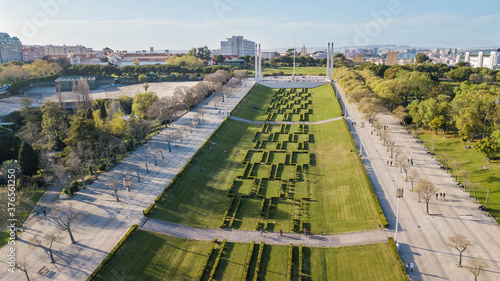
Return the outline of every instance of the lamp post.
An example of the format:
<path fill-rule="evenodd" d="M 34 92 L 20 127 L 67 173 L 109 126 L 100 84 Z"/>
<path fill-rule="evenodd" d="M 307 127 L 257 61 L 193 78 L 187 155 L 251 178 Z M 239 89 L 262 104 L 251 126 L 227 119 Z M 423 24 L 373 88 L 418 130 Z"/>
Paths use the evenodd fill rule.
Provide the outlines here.
<path fill-rule="evenodd" d="M 487 194 L 484 207 L 486 208 L 487 206 L 488 198 L 490 190 L 491 189 L 487 189 Z"/>
<path fill-rule="evenodd" d="M 399 220 L 399 212 L 400 200 L 403 196 L 404 189 L 402 188 L 397 188 L 396 195 L 396 197 L 398 200 L 396 223 L 395 232 L 395 241 L 396 245 L 398 245 L 397 242 L 398 226 Z"/>
<path fill-rule="evenodd" d="M 130 201 L 129 197 L 130 185 L 130 178 L 125 177 L 124 179 L 123 177 L 123 183 L 124 187 L 127 189 L 127 199 L 128 203 L 129 221 L 129 227 L 131 227 L 132 226 L 131 221 Z"/>
<path fill-rule="evenodd" d="M 359 156 L 362 157 L 363 151 L 363 136 L 362 131 L 360 126 L 359 132 L 360 138 L 360 152 Z"/>

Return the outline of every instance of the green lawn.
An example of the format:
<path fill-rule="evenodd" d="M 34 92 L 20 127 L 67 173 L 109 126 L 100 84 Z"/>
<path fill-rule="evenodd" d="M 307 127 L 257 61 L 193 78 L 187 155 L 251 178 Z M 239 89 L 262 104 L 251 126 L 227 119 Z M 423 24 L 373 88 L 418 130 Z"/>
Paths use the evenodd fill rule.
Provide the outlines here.
<path fill-rule="evenodd" d="M 438 159 L 444 154 L 450 156 L 454 159 L 463 164 L 461 168 L 473 173 L 470 180 L 478 185 L 477 195 L 478 203 L 484 205 L 488 188 L 490 190 L 487 207 L 490 214 L 500 223 L 500 160 L 493 160 L 489 163 L 484 155 L 480 153 L 475 149 L 466 149 L 465 146 L 475 146 L 477 142 L 471 142 L 463 143 L 458 136 L 454 139 L 452 135 L 447 135 L 446 139 L 442 132 L 438 132 L 437 137 L 433 131 L 420 131 L 419 136 L 424 142 L 424 145 L 430 150 L 432 149 L 433 139 L 434 141 L 434 153 Z M 459 179 L 463 184 L 463 181 L 460 177 Z M 473 197 L 473 192 L 470 193 Z"/>
<path fill-rule="evenodd" d="M 300 222 L 313 233 L 337 233 L 375 229 L 381 221 L 376 210 L 376 203 L 371 196 L 369 183 L 358 157 L 353 143 L 345 121 L 341 120 L 317 125 L 271 125 L 249 124 L 229 119 L 213 137 L 159 201 L 149 216 L 154 218 L 201 228 L 218 228 L 225 221 L 224 227 L 246 230 L 281 228 L 286 232 L 300 230 Z M 268 205 L 259 212 L 262 201 L 261 197 L 266 198 L 265 204 L 269 204 L 271 197 L 280 198 L 273 201 L 271 212 L 267 213 Z M 231 199 L 234 195 L 238 197 L 243 196 L 239 205 Z M 233 225 L 228 224 L 234 216 Z M 253 99 L 251 92 L 247 99 Z M 298 206 L 305 208 L 302 213 Z M 316 100 L 313 95 L 312 102 Z"/>
<path fill-rule="evenodd" d="M 309 67 L 296 67 L 296 72 L 295 72 L 297 76 L 308 75 L 325 75 L 326 73 L 326 67 L 318 67 L 313 66 Z M 262 74 L 264 75 L 268 74 L 269 75 L 283 71 L 285 75 L 292 75 L 293 73 L 293 66 L 287 67 L 289 66 L 284 66 L 280 67 L 263 67 L 262 70 Z"/>
<path fill-rule="evenodd" d="M 293 114 L 294 109 L 300 111 L 300 113 L 311 112 L 311 114 L 307 114 L 304 120 L 300 121 L 320 121 L 341 116 L 342 112 L 331 86 L 325 85 L 311 89 L 307 89 L 307 93 L 300 93 L 302 89 L 296 89 L 295 93 L 278 93 L 279 89 L 273 89 L 260 85 L 256 85 L 250 93 L 242 100 L 233 113 L 234 116 L 255 121 L 283 121 L 286 112 L 291 116 L 285 121 L 299 121 L 299 115 L 298 113 Z M 282 100 L 285 103 L 277 105 L 280 108 L 271 108 L 273 103 L 281 102 Z M 311 104 L 305 104 L 304 99 L 309 94 L 311 95 L 307 99 L 311 101 Z M 268 113 L 275 113 L 272 118 L 268 119 Z M 290 92 L 290 88 L 285 91 Z M 305 108 L 301 108 L 302 103 Z"/>
<path fill-rule="evenodd" d="M 183 239 L 141 230 L 136 230 L 124 245 L 110 260 L 95 280 L 146 280 L 150 281 L 161 280 L 196 280 L 210 247 L 215 246 L 208 264 L 204 271 L 203 280 L 207 280 L 214 266 L 214 260 L 220 250 L 221 242 L 201 241 Z M 303 280 L 362 280 L 379 281 L 402 280 L 388 243 L 336 248 L 325 248 L 303 247 Z M 250 244 L 228 242 L 225 246 L 218 264 L 215 270 L 214 280 L 242 280 L 244 267 Z M 286 280 L 287 275 L 288 255 L 289 246 L 264 245 L 260 267 L 257 280 Z M 299 280 L 299 256 L 298 245 L 294 245 L 293 249 L 292 280 Z M 257 253 L 260 245 L 255 244 L 246 280 L 251 280 L 255 273 Z"/>

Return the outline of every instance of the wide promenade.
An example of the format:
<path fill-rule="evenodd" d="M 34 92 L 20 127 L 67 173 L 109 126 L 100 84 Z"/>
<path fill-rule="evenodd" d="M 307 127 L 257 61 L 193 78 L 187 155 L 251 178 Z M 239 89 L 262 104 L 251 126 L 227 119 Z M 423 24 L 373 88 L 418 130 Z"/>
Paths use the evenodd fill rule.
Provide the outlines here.
<path fill-rule="evenodd" d="M 440 165 L 414 137 L 389 114 L 382 114 L 377 117 L 381 124 L 388 126 L 388 131 L 396 146 L 401 148 L 401 154 L 404 159 L 413 159 L 414 165 L 410 170 L 416 171 L 420 178 L 429 180 L 446 196 L 437 200 L 434 196 L 430 202 L 430 216 L 425 213 L 425 203 L 418 203 L 418 194 L 411 191 L 411 182 L 405 182 L 404 173 L 400 173 L 400 167 L 395 165 L 395 158 L 389 158 L 390 154 L 376 135 L 371 126 L 361 127 L 362 118 L 355 109 L 354 105 L 346 103 L 346 97 L 341 88 L 335 83 L 336 92 L 341 98 L 342 109 L 347 104 L 347 120 L 358 147 L 361 139 L 363 144 L 363 161 L 385 214 L 390 224 L 390 229 L 394 231 L 396 223 L 396 213 L 397 209 L 396 188 L 404 188 L 404 196 L 400 202 L 398 241 L 400 245 L 400 254 L 404 263 L 415 262 L 416 270 L 408 275 L 413 280 L 473 280 L 473 276 L 467 267 L 458 268 L 458 252 L 449 243 L 449 237 L 461 234 L 474 243 L 464 252 L 463 264 L 468 265 L 474 257 L 486 262 L 488 269 L 481 273 L 478 280 L 500 280 L 500 228 L 496 221 L 484 212 L 477 210 L 478 204 L 454 182 L 450 174 L 440 169 Z M 387 161 L 393 161 L 393 166 L 387 165 Z M 357 126 L 353 126 L 352 121 L 356 122 Z"/>

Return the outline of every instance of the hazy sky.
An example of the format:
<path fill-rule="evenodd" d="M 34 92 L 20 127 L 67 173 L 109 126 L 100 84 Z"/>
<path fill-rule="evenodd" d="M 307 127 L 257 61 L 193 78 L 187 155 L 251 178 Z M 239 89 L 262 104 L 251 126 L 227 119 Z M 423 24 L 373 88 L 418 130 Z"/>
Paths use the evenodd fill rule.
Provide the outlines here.
<path fill-rule="evenodd" d="M 333 40 L 336 46 L 349 45 L 387 44 L 408 45 L 419 47 L 450 47 L 467 48 L 500 46 L 500 0 L 485 0 L 476 5 L 470 1 L 406 0 L 317 1 L 225 0 L 132 1 L 92 0 L 0 0 L 0 31 L 20 38 L 24 44 L 80 44 L 97 49 L 105 47 L 122 50 L 143 50 L 152 46 L 156 49 L 188 49 L 192 47 L 206 45 L 211 49 L 220 48 L 220 41 L 233 35 L 242 35 L 246 38 L 262 44 L 263 48 L 269 48 L 293 46 L 295 35 L 297 47 L 303 44 L 312 47 L 324 46 Z"/>

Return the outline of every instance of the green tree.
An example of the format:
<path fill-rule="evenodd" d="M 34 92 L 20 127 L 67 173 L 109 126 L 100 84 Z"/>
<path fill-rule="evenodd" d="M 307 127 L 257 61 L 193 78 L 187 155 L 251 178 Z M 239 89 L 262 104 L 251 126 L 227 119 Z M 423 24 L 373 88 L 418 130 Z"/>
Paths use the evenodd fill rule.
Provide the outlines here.
<path fill-rule="evenodd" d="M 140 83 L 144 83 L 148 81 L 148 77 L 144 74 L 142 74 L 138 76 L 138 80 Z"/>
<path fill-rule="evenodd" d="M 2 126 L 0 126 L 0 163 L 5 161 L 8 160 L 16 159 L 18 155 L 18 153 L 19 147 L 21 143 L 21 139 L 17 136 L 13 134 L 10 130 Z"/>
<path fill-rule="evenodd" d="M 62 149 L 63 145 L 62 141 L 65 137 L 67 128 L 66 113 L 63 108 L 61 108 L 57 102 L 53 101 L 48 101 L 43 104 L 41 108 L 42 114 L 42 134 L 45 139 L 47 144 L 51 146 L 56 146 Z"/>
<path fill-rule="evenodd" d="M 149 92 L 145 93 L 140 93 L 135 96 L 133 100 L 132 109 L 132 115 L 138 116 L 138 117 L 143 119 L 147 117 L 147 111 L 150 106 L 156 101 L 158 100 L 158 96 L 153 92 Z"/>
<path fill-rule="evenodd" d="M 417 55 L 415 59 L 416 59 L 416 63 L 423 63 L 428 60 L 429 60 L 429 57 L 423 53 L 421 53 Z"/>
<path fill-rule="evenodd" d="M 208 48 L 207 46 L 202 46 L 204 47 L 199 47 L 198 46 L 197 51 L 195 56 L 203 60 L 207 61 L 211 59 L 211 52 Z"/>
<path fill-rule="evenodd" d="M 95 123 L 93 119 L 79 118 L 75 117 L 71 124 L 67 139 L 65 139 L 65 143 L 71 147 L 75 148 L 81 142 L 87 142 L 91 143 L 95 142 L 97 134 Z"/>
<path fill-rule="evenodd" d="M 85 118 L 91 120 L 95 119 L 94 118 L 93 114 L 93 110 L 90 108 L 86 110 L 85 114 Z"/>
<path fill-rule="evenodd" d="M 474 147 L 480 152 L 485 155 L 489 163 L 493 156 L 499 151 L 500 151 L 500 147 L 499 140 L 493 138 L 487 137 L 486 138 L 479 140 L 475 146 Z"/>
<path fill-rule="evenodd" d="M 123 96 L 118 97 L 118 99 L 120 103 L 121 108 L 124 114 L 127 115 L 131 114 L 132 110 L 133 99 L 132 97 L 121 95 Z"/>
<path fill-rule="evenodd" d="M 107 118 L 107 114 L 106 109 L 105 102 L 101 102 L 99 108 L 99 115 L 100 119 L 105 120 Z"/>
<path fill-rule="evenodd" d="M 470 76 L 472 73 L 472 71 L 470 67 L 459 67 L 459 68 L 452 70 L 445 74 L 445 77 L 461 82 L 468 80 Z"/>
<path fill-rule="evenodd" d="M 31 176 L 35 174 L 37 172 L 38 162 L 38 156 L 33 149 L 31 145 L 23 141 L 19 150 L 18 161 L 22 169 L 23 174 Z"/>
<path fill-rule="evenodd" d="M 220 55 L 216 55 L 214 58 L 214 62 L 218 64 L 223 63 L 225 60 L 224 56 Z"/>

